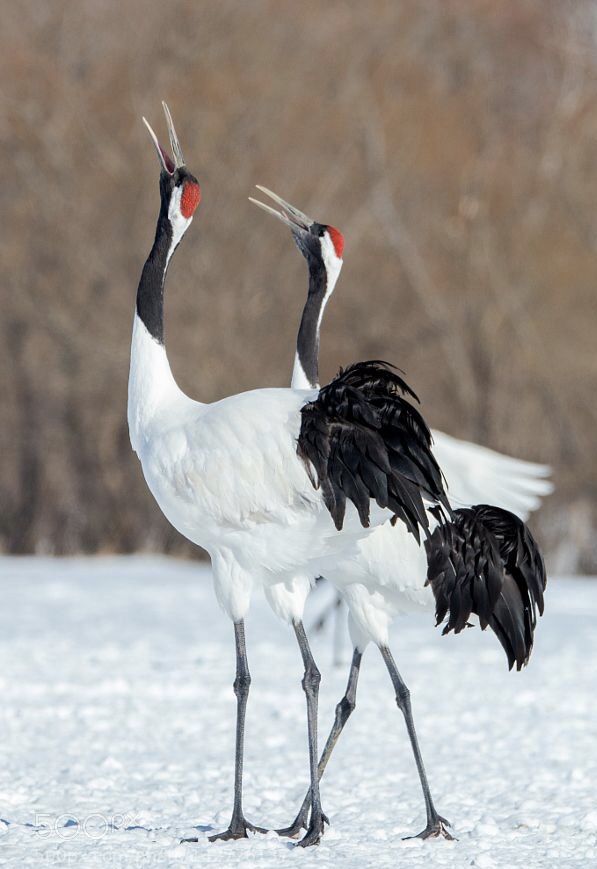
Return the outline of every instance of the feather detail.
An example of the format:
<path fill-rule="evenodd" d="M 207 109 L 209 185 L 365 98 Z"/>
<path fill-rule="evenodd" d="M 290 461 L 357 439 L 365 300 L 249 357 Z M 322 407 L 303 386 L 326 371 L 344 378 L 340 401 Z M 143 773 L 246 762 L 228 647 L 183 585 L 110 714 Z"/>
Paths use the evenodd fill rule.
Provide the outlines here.
<path fill-rule="evenodd" d="M 395 519 L 402 519 L 411 533 L 420 541 L 420 529 L 428 533 L 429 521 L 424 502 L 429 501 L 450 512 L 442 475 L 431 449 L 431 433 L 421 414 L 405 396 L 418 401 L 417 396 L 392 366 L 379 360 L 355 364 L 340 372 L 329 384 L 321 389 L 316 399 L 303 406 L 297 452 L 307 468 L 314 470 L 326 505 L 339 531 L 343 525 L 347 498 L 356 506 L 363 526 L 368 528 L 371 498 L 381 507 L 389 509 Z"/>
<path fill-rule="evenodd" d="M 478 505 L 471 508 L 456 510 L 451 520 L 441 521 L 426 543 L 428 562 L 427 583 L 431 585 L 436 601 L 436 617 L 438 626 L 448 616 L 443 632 L 460 632 L 467 624 L 472 612 L 479 617 L 481 628 L 491 627 L 506 652 L 510 670 L 515 662 L 518 670 L 527 663 L 532 649 L 537 610 L 543 615 L 546 578 L 544 563 L 538 547 L 527 526 L 514 513 L 488 505 Z"/>

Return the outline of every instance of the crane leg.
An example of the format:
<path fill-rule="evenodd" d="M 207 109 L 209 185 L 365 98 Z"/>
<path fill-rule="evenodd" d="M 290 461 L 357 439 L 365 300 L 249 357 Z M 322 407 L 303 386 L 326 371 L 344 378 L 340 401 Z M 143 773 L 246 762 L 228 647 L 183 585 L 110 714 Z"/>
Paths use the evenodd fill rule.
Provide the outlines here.
<path fill-rule="evenodd" d="M 308 729 L 310 777 L 310 793 L 311 813 L 310 822 L 305 835 L 296 845 L 303 847 L 318 844 L 324 831 L 324 823 L 328 821 L 322 810 L 319 789 L 317 735 L 317 719 L 319 686 L 321 677 L 311 652 L 302 621 L 297 621 L 293 625 L 301 653 L 305 669 L 302 684 L 306 696 Z"/>
<path fill-rule="evenodd" d="M 346 691 L 343 697 L 337 705 L 335 712 L 335 719 L 320 759 L 317 771 L 319 781 L 322 777 L 337 741 L 346 723 L 356 704 L 356 693 L 362 654 L 355 647 L 353 655 Z M 276 831 L 279 835 L 293 837 L 298 836 L 302 828 L 307 829 L 311 799 L 311 790 L 309 789 L 295 819 L 290 826 Z"/>
<path fill-rule="evenodd" d="M 248 831 L 266 833 L 266 829 L 253 825 L 245 819 L 242 806 L 242 784 L 244 749 L 245 714 L 251 679 L 247 661 L 244 626 L 244 620 L 234 623 L 236 654 L 236 676 L 233 686 L 237 701 L 236 741 L 235 765 L 234 800 L 232 817 L 228 829 L 222 832 L 209 837 L 210 841 L 248 838 Z M 198 841 L 197 837 L 182 841 Z"/>
<path fill-rule="evenodd" d="M 424 796 L 427 818 L 427 827 L 416 836 L 407 838 L 425 838 L 442 836 L 450 840 L 454 838 L 445 828 L 452 825 L 437 813 L 431 795 L 417 739 L 412 712 L 410 698 L 410 693 L 397 668 L 390 650 L 386 647 L 379 647 L 396 692 L 396 702 L 404 717 L 415 760 Z"/>

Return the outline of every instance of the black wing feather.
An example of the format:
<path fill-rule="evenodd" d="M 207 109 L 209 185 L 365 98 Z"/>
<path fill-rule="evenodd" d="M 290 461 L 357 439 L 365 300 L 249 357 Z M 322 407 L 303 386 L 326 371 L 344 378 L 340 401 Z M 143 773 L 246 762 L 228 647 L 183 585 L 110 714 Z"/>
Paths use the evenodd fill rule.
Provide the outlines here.
<path fill-rule="evenodd" d="M 431 434 L 422 416 L 405 396 L 418 400 L 416 395 L 392 366 L 379 360 L 355 364 L 340 372 L 329 384 L 321 389 L 316 399 L 303 407 L 297 451 L 309 471 L 313 484 L 321 487 L 324 501 L 338 529 L 343 526 L 347 498 L 356 506 L 362 525 L 368 527 L 370 519 L 370 501 L 374 500 L 380 507 L 389 509 L 395 519 L 402 519 L 418 540 L 421 527 L 427 534 L 429 525 L 424 499 L 442 507 L 448 514 L 450 510 L 440 469 L 431 451 Z"/>
<path fill-rule="evenodd" d="M 449 615 L 443 632 L 460 631 L 466 626 L 471 613 L 477 613 L 482 630 L 489 625 L 496 634 L 506 653 L 510 669 L 516 662 L 517 670 L 527 663 L 532 650 L 537 610 L 543 615 L 546 578 L 544 563 L 538 547 L 528 527 L 517 517 L 508 511 L 488 505 L 478 505 L 469 509 L 456 510 L 448 522 L 438 515 L 440 522 L 426 543 L 428 562 L 427 582 L 431 585 L 436 601 L 436 617 L 438 625 Z"/>

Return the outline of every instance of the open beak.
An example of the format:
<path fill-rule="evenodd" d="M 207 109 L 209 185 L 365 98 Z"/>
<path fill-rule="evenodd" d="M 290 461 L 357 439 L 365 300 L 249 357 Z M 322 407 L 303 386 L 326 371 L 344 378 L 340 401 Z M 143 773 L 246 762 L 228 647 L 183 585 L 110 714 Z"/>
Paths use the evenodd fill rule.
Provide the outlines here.
<path fill-rule="evenodd" d="M 293 231 L 300 230 L 304 232 L 309 232 L 311 227 L 315 221 L 291 205 L 268 189 L 260 185 L 256 185 L 257 189 L 273 200 L 276 204 L 280 206 L 280 210 L 271 207 L 249 196 L 249 200 L 265 211 L 279 219 L 291 228 Z"/>
<path fill-rule="evenodd" d="M 172 158 L 160 144 L 155 133 L 144 116 L 143 121 L 146 125 L 155 147 L 162 167 L 168 174 L 173 175 L 176 169 L 180 168 L 185 165 L 182 152 L 169 109 L 166 103 L 162 102 L 163 109 L 165 114 L 169 137 L 172 154 Z"/>

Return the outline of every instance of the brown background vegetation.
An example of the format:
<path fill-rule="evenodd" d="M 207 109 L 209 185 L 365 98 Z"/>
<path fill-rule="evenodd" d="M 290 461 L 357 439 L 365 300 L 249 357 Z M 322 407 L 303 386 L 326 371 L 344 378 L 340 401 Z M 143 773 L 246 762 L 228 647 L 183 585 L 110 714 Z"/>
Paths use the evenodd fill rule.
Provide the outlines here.
<path fill-rule="evenodd" d="M 320 220 L 337 224 L 346 235 L 345 270 L 324 324 L 322 375 L 356 358 L 385 357 L 405 368 L 433 426 L 514 454 L 552 463 L 557 491 L 534 522 L 557 570 L 597 569 L 595 492 L 597 219 L 597 15 L 593 0 L 453 0 L 370 0 L 366 3 L 269 0 L 155 3 L 109 0 L 25 1 L 4 6 L 0 36 L 1 275 L 0 374 L 1 394 L 0 547 L 7 552 L 190 551 L 153 505 L 128 442 L 126 405 L 129 341 L 136 282 L 153 237 L 158 200 L 156 158 L 140 119 L 144 113 L 163 135 L 160 99 L 170 104 L 189 166 L 202 182 L 203 205 L 169 273 L 166 338 L 175 374 L 186 391 L 206 401 L 254 386 L 287 384 L 305 283 L 304 265 L 285 232 L 246 201 L 255 183 L 265 184 Z"/>

